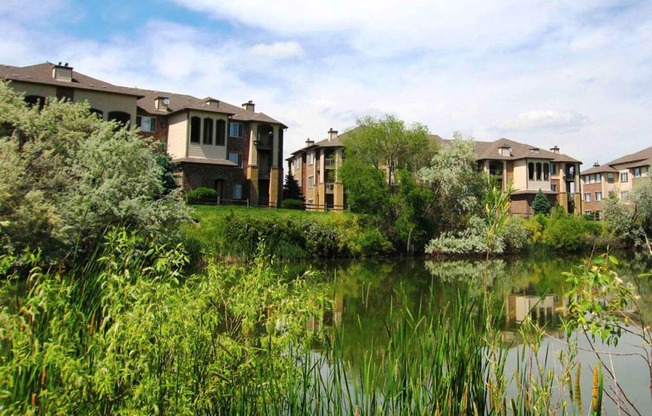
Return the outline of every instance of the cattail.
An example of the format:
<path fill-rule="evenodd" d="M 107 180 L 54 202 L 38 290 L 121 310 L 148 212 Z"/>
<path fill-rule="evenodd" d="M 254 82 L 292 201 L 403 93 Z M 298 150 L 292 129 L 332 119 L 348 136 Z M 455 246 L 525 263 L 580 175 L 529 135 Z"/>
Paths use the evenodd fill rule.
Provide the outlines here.
<path fill-rule="evenodd" d="M 583 412 L 582 406 L 581 383 L 581 362 L 578 362 L 578 366 L 576 374 L 575 383 L 575 396 L 574 398 L 578 406 L 579 412 L 581 415 Z"/>
<path fill-rule="evenodd" d="M 596 363 L 594 367 L 593 374 L 592 401 L 592 416 L 600 416 L 602 408 L 603 379 L 600 363 Z"/>

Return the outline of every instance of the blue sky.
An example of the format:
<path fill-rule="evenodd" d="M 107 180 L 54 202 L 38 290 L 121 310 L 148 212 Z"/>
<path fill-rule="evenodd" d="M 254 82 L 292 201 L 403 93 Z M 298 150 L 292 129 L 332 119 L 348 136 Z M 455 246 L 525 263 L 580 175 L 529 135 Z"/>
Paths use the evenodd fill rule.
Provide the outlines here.
<path fill-rule="evenodd" d="M 307 138 L 322 139 L 330 127 L 343 131 L 353 126 L 358 116 L 393 114 L 406 121 L 426 123 L 431 132 L 448 138 L 457 130 L 480 141 L 505 137 L 547 148 L 558 145 L 562 151 L 583 161 L 585 168 L 652 145 L 652 1 L 494 0 L 479 1 L 389 0 L 275 0 L 150 0 L 140 1 L 4 0 L 0 5 L 0 63 L 16 65 L 66 61 L 82 73 L 120 85 L 186 93 L 201 97 L 212 96 L 237 105 L 252 99 L 260 110 L 288 124 L 285 154 L 299 148 Z"/>

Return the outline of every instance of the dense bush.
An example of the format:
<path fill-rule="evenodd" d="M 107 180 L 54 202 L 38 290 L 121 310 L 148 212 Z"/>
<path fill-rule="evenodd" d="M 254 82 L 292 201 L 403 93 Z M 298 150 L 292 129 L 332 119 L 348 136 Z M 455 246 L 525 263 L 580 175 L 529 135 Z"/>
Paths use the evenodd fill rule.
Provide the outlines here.
<path fill-rule="evenodd" d="M 439 237 L 430 241 L 426 248 L 426 253 L 436 255 L 455 255 L 478 254 L 483 254 L 487 252 L 487 224 L 480 218 L 474 215 L 469 221 L 466 229 L 460 231 L 446 232 L 442 233 Z M 490 251 L 492 254 L 500 254 L 504 252 L 505 248 L 504 240 L 500 236 L 494 240 L 494 244 Z"/>
<path fill-rule="evenodd" d="M 563 210 L 559 209 L 553 213 L 547 222 L 542 238 L 543 243 L 559 251 L 578 251 L 584 249 L 589 249 L 601 234 L 602 230 L 601 224 L 595 221 L 591 221 L 582 216 L 577 216 L 563 212 Z"/>
<path fill-rule="evenodd" d="M 48 99 L 41 110 L 36 106 L 30 109 L 4 82 L 0 82 L 0 185 L 0 220 L 5 223 L 3 245 L 19 251 L 26 247 L 40 247 L 49 259 L 55 262 L 73 252 L 82 254 L 96 246 L 107 229 L 116 226 L 126 226 L 146 234 L 153 233 L 166 240 L 177 236 L 178 225 L 187 218 L 186 206 L 180 196 L 168 183 L 163 161 L 157 160 L 161 146 L 138 135 L 136 131 L 112 122 L 104 122 L 91 113 L 87 103 L 73 103 Z"/>
<path fill-rule="evenodd" d="M 199 187 L 195 189 L 186 193 L 186 197 L 189 202 L 200 202 L 209 200 L 216 201 L 217 197 L 217 191 L 213 189 L 205 187 Z"/>
<path fill-rule="evenodd" d="M 305 204 L 303 200 L 299 199 L 294 199 L 291 198 L 287 199 L 283 199 L 283 200 L 281 204 L 281 208 L 288 209 L 302 210 L 305 209 Z"/>
<path fill-rule="evenodd" d="M 313 339 L 306 323 L 321 315 L 325 303 L 324 288 L 308 276 L 291 280 L 272 271 L 262 258 L 247 268 L 208 265 L 205 276 L 183 278 L 181 267 L 187 262 L 181 246 L 160 246 L 131 233 L 120 231 L 109 234 L 102 254 L 85 266 L 67 271 L 65 275 L 43 273 L 35 259 L 26 297 L 17 303 L 13 285 L 0 288 L 0 299 L 8 299 L 0 305 L 0 414 L 239 414 L 281 414 L 280 409 L 270 410 L 265 404 L 283 405 L 278 396 L 286 392 L 297 369 L 294 353 Z M 3 280 L 13 276 L 0 275 Z"/>

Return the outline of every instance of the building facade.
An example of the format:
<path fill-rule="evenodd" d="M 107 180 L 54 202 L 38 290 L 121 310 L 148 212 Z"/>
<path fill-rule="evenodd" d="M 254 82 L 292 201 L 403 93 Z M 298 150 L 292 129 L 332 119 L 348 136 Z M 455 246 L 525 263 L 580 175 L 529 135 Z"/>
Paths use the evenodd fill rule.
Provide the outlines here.
<path fill-rule="evenodd" d="M 307 139 L 305 147 L 292 153 L 288 160 L 288 170 L 298 182 L 305 200 L 307 210 L 332 210 L 339 211 L 345 209 L 345 199 L 344 188 L 338 174 L 338 169 L 343 159 L 344 147 L 341 141 L 344 135 L 338 136 L 338 132 L 331 128 L 326 139 L 317 142 Z"/>
<path fill-rule="evenodd" d="M 535 195 L 541 190 L 549 199 L 552 205 L 557 204 L 569 212 L 578 214 L 582 212 L 582 201 L 579 193 L 580 187 L 580 161 L 560 153 L 559 148 L 554 147 L 548 151 L 526 144 L 503 138 L 492 142 L 475 141 L 475 150 L 479 169 L 495 177 L 505 191 L 511 182 L 512 187 L 511 210 L 513 214 L 528 215 L 533 214 L 532 206 Z M 309 139 L 304 147 L 292 153 L 288 160 L 288 170 L 299 183 L 306 201 L 306 209 L 329 209 L 340 210 L 345 208 L 345 195 L 344 188 L 337 174 L 337 170 L 344 156 L 344 146 L 341 140 L 347 133 L 338 136 L 336 131 L 331 128 L 326 139 L 316 142 Z M 449 145 L 451 141 L 432 134 L 431 139 L 441 146 Z"/>
<path fill-rule="evenodd" d="M 255 112 L 255 105 L 251 100 L 238 107 L 211 97 L 201 99 L 188 95 L 117 86 L 79 73 L 67 64 L 45 63 L 26 67 L 0 66 L 0 78 L 10 81 L 10 86 L 16 91 L 24 94 L 25 100 L 31 105 L 40 105 L 49 97 L 77 102 L 87 101 L 93 112 L 105 120 L 114 120 L 140 128 L 141 135 L 154 138 L 165 144 L 166 149 L 172 160 L 180 165 L 179 184 L 188 191 L 201 186 L 216 189 L 220 201 L 237 201 L 254 205 L 278 206 L 282 195 L 282 163 L 284 124 L 263 113 Z"/>
<path fill-rule="evenodd" d="M 614 196 L 624 202 L 628 201 L 637 183 L 650 175 L 649 168 L 652 163 L 652 146 L 637 152 L 626 155 L 602 165 L 596 163 L 590 168 L 581 172 L 583 207 L 583 212 L 598 217 L 602 216 L 604 199 Z"/>

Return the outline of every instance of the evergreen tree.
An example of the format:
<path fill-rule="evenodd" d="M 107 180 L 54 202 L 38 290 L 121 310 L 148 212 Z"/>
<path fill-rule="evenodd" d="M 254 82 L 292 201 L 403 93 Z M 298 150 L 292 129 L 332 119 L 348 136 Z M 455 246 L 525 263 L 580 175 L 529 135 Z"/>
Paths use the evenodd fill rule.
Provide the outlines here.
<path fill-rule="evenodd" d="M 283 199 L 297 199 L 303 201 L 304 197 L 302 196 L 301 189 L 299 185 L 297 180 L 295 179 L 291 173 L 287 173 L 285 180 Z"/>
<path fill-rule="evenodd" d="M 548 199 L 542 191 L 543 190 L 539 190 L 534 199 L 533 204 L 533 209 L 535 214 L 549 214 L 551 210 L 551 205 Z"/>

